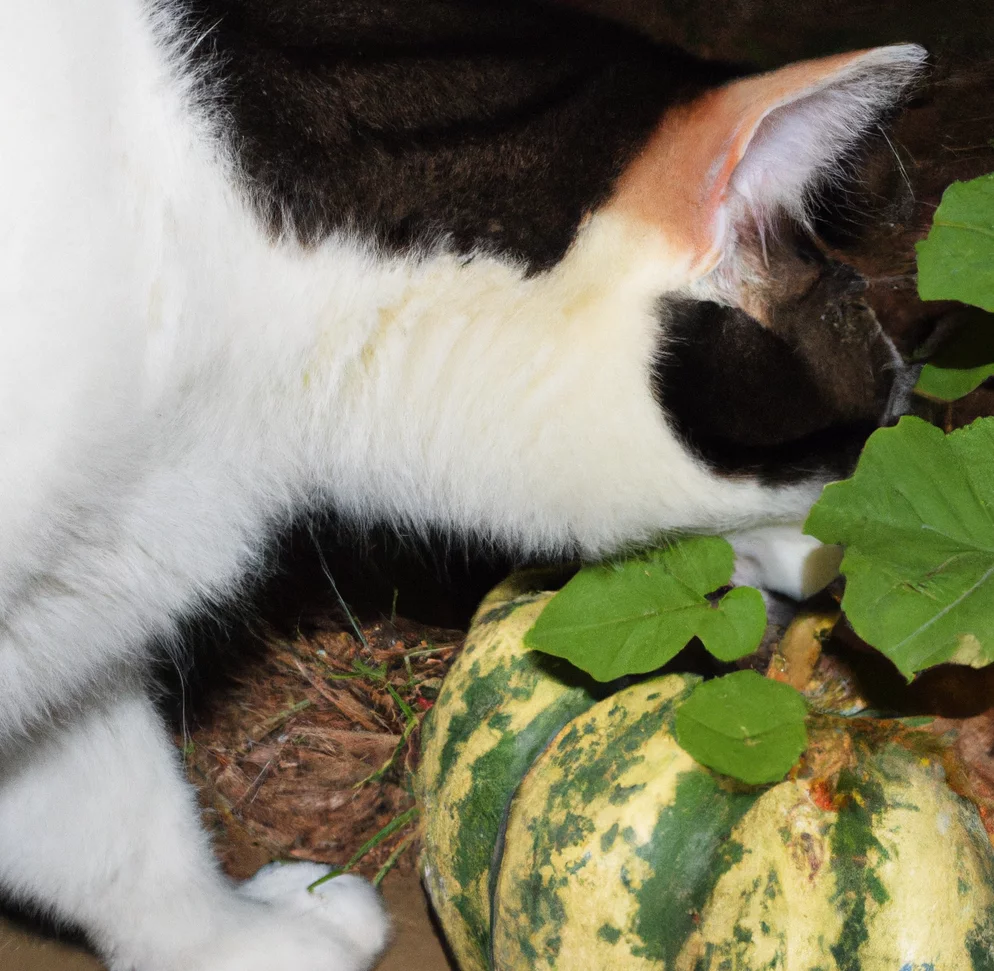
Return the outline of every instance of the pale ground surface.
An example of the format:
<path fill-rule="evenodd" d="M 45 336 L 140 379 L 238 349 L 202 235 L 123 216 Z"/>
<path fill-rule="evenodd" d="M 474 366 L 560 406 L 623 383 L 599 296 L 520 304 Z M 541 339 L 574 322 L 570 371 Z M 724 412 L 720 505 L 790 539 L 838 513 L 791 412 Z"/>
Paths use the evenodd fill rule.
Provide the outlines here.
<path fill-rule="evenodd" d="M 384 882 L 383 889 L 395 925 L 396 939 L 377 971 L 408 971 L 412 968 L 422 971 L 452 971 L 428 915 L 426 901 L 415 873 L 401 875 L 392 873 Z M 103 964 L 79 948 L 48 940 L 14 926 L 0 918 L 0 970 L 5 971 L 103 971 Z"/>

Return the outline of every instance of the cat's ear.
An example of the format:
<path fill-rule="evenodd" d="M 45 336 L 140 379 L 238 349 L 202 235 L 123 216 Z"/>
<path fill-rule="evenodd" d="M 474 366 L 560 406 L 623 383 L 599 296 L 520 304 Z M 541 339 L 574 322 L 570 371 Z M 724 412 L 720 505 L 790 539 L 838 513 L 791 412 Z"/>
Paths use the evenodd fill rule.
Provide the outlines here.
<path fill-rule="evenodd" d="M 781 212 L 803 221 L 812 189 L 833 172 L 859 139 L 899 97 L 920 72 L 927 53 L 916 45 L 897 45 L 796 63 L 775 71 L 734 81 L 668 111 L 643 149 L 621 175 L 609 206 L 659 227 L 690 256 L 697 275 L 718 264 L 736 221 L 752 217 L 761 227 Z"/>

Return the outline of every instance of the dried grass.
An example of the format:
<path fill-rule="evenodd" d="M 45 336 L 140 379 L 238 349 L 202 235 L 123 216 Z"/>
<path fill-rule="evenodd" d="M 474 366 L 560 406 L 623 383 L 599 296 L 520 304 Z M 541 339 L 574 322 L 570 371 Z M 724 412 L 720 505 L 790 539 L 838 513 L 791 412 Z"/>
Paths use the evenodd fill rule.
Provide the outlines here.
<path fill-rule="evenodd" d="M 210 709 L 197 719 L 183 745 L 187 772 L 200 789 L 206 821 L 214 833 L 221 862 L 232 876 L 246 876 L 269 859 L 308 859 L 344 866 L 362 846 L 414 806 L 409 779 L 415 764 L 419 721 L 432 705 L 445 672 L 464 635 L 459 631 L 426 627 L 399 619 L 350 627 L 331 611 L 309 623 L 310 632 L 287 638 L 267 629 L 265 654 L 243 670 L 225 691 L 212 695 Z M 417 821 L 413 817 L 366 853 L 355 869 L 372 878 L 389 860 L 403 871 L 414 866 L 412 835 Z"/>

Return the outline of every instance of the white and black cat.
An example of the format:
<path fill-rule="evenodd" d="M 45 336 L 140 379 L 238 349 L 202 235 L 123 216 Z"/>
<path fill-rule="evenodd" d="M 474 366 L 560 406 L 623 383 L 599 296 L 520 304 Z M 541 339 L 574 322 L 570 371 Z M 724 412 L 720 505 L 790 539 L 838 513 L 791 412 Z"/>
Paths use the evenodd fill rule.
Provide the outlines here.
<path fill-rule="evenodd" d="M 870 428 L 891 415 L 904 384 L 899 358 L 859 299 L 859 281 L 802 240 L 808 198 L 913 80 L 924 54 L 913 45 L 848 54 L 751 77 L 654 45 L 624 29 L 565 10 L 517 0 L 96 0 L 34 0 L 5 9 L 0 48 L 0 892 L 81 926 L 113 971 L 353 971 L 371 966 L 389 935 L 375 892 L 354 877 L 331 881 L 313 896 L 303 889 L 322 869 L 306 864 L 269 869 L 239 888 L 220 876 L 164 729 L 144 691 L 151 642 L 168 638 L 183 618 L 232 594 L 258 561 L 268 536 L 301 512 L 331 507 L 351 520 L 460 531 L 532 551 L 596 555 L 678 531 L 732 532 L 759 580 L 790 592 L 805 590 L 812 546 L 796 529 L 827 476 L 847 464 Z"/>

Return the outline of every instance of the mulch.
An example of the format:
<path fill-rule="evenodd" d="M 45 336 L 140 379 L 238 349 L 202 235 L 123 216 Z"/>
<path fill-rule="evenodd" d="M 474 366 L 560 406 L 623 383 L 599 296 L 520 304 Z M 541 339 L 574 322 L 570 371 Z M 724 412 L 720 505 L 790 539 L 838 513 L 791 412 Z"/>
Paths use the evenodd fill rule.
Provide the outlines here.
<path fill-rule="evenodd" d="M 199 787 L 206 821 L 213 832 L 222 863 L 232 876 L 243 878 L 271 859 L 304 859 L 345 866 L 368 843 L 397 821 L 401 824 L 356 861 L 354 870 L 372 879 L 388 863 L 404 871 L 414 868 L 416 818 L 410 780 L 416 763 L 419 719 L 431 708 L 446 670 L 463 640 L 462 631 L 420 625 L 402 618 L 351 624 L 336 608 L 313 611 L 306 632 L 284 637 L 271 628 L 263 632 L 264 651 L 217 692 L 181 738 L 188 777 Z"/>

